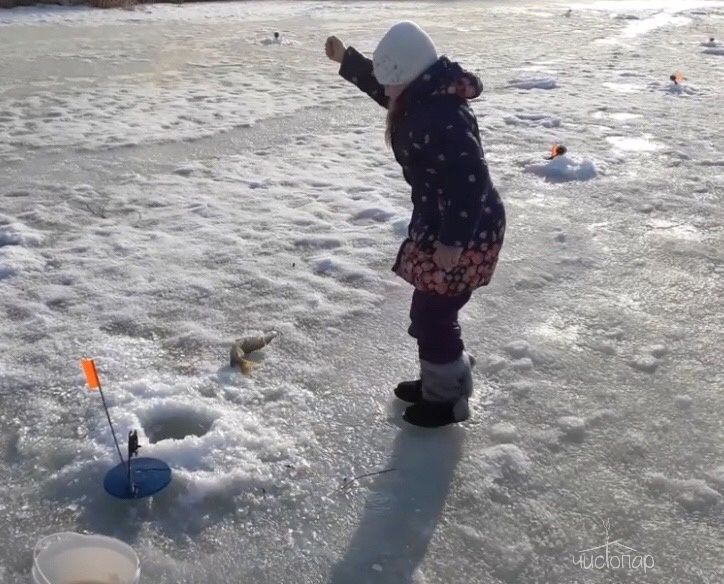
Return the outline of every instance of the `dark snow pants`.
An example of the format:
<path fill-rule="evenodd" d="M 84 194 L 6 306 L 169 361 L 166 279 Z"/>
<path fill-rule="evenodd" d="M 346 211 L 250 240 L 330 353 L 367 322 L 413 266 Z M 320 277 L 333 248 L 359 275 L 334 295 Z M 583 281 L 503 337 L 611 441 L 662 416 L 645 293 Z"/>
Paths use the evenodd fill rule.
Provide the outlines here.
<path fill-rule="evenodd" d="M 458 317 L 458 311 L 467 303 L 471 296 L 471 292 L 455 296 L 446 296 L 414 290 L 410 311 L 411 324 L 407 332 L 413 337 L 417 339 L 420 359 L 433 363 L 442 364 L 454 361 L 460 357 L 464 349 Z"/>

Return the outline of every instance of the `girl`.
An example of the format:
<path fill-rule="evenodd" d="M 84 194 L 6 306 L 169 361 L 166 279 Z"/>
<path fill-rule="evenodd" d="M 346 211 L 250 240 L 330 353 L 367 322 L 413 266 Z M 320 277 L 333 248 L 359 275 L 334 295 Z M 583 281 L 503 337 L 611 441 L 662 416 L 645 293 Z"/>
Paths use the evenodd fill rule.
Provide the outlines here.
<path fill-rule="evenodd" d="M 407 332 L 419 342 L 420 380 L 399 383 L 395 391 L 397 398 L 414 403 L 405 410 L 404 419 L 415 425 L 433 427 L 464 421 L 469 417 L 468 399 L 472 392 L 472 359 L 464 350 L 457 312 L 467 303 L 473 290 L 490 282 L 502 243 L 505 229 L 505 211 L 499 195 L 492 184 L 483 152 L 476 118 L 467 101 L 480 95 L 482 86 L 478 78 L 444 56 L 440 57 L 430 37 L 414 22 L 399 22 L 385 34 L 369 60 L 334 36 L 327 38 L 326 55 L 341 65 L 339 73 L 387 109 L 386 139 L 412 190 L 413 211 L 407 237 L 400 249 L 392 270 L 415 287 L 410 313 L 411 324 Z"/>

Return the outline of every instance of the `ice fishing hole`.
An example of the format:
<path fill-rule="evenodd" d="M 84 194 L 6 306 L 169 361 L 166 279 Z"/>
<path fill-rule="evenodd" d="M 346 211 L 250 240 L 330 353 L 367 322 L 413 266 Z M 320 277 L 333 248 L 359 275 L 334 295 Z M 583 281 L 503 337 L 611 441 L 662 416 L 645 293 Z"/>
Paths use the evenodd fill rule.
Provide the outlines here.
<path fill-rule="evenodd" d="M 155 443 L 165 440 L 181 440 L 188 436 L 204 436 L 211 428 L 215 420 L 215 416 L 208 412 L 199 412 L 187 406 L 167 405 L 154 409 L 141 416 L 141 423 L 150 443 Z"/>

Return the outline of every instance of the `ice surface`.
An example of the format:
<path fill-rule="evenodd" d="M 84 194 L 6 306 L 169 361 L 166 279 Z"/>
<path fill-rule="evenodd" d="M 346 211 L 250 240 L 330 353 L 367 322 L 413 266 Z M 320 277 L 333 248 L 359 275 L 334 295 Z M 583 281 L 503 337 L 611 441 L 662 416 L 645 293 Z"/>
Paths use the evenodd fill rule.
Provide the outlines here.
<path fill-rule="evenodd" d="M 610 136 L 605 139 L 614 146 L 618 150 L 629 152 L 652 152 L 661 148 L 661 145 L 651 140 L 650 137 L 637 137 L 615 136 Z"/>
<path fill-rule="evenodd" d="M 645 89 L 643 86 L 631 83 L 617 82 L 606 82 L 602 85 L 614 91 L 626 94 L 634 93 L 638 93 Z"/>
<path fill-rule="evenodd" d="M 722 201 L 721 62 L 701 40 L 721 33 L 723 1 L 623 1 L 560 3 L 237 2 L 142 6 L 133 11 L 38 6 L 0 12 L 0 201 L 0 468 L 6 488 L 0 503 L 0 582 L 27 583 L 35 540 L 54 531 L 73 530 L 108 534 L 130 542 L 142 558 L 143 580 L 157 584 L 294 583 L 481 584 L 585 581 L 660 584 L 719 581 L 724 477 L 722 466 Z M 509 226 L 497 273 L 489 288 L 476 292 L 460 316 L 466 348 L 478 358 L 470 422 L 431 433 L 405 426 L 390 388 L 418 373 L 414 340 L 407 335 L 410 288 L 389 270 L 409 222 L 410 194 L 383 139 L 384 112 L 339 77 L 321 48 L 331 32 L 368 53 L 391 21 L 414 18 L 429 30 L 440 49 L 483 77 L 487 93 L 475 102 L 490 172 L 506 203 Z M 117 457 L 97 393 L 85 392 L 77 362 L 82 356 L 95 356 L 117 431 L 139 430 L 143 455 L 163 457 L 175 471 L 170 488 L 152 500 L 130 504 L 106 497 L 100 485 Z M 572 562 L 575 553 L 604 543 L 607 535 L 656 558 L 653 571 L 586 571 Z M 281 335 L 255 354 L 250 376 L 228 366 L 229 344 L 247 331 L 273 329 Z M 549 163 L 541 159 L 551 143 L 566 144 L 570 153 Z M 675 91 L 667 76 L 678 69 L 690 80 Z M 264 45 L 276 29 L 288 43 Z"/>

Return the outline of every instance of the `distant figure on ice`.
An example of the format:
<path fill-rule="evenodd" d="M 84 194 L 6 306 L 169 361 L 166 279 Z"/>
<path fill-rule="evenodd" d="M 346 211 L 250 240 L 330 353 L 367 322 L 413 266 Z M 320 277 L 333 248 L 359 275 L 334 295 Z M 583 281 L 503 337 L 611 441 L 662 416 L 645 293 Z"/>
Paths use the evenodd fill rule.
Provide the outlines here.
<path fill-rule="evenodd" d="M 467 101 L 481 95 L 482 85 L 477 77 L 438 53 L 430 37 L 414 22 L 402 22 L 393 26 L 380 41 L 371 60 L 331 35 L 326 41 L 326 54 L 332 60 L 341 64 L 339 74 L 354 84 L 387 110 L 386 137 L 412 191 L 413 210 L 407 237 L 401 246 L 392 270 L 414 287 L 408 333 L 418 340 L 421 379 L 400 383 L 395 390 L 396 397 L 413 404 L 405 410 L 404 419 L 414 425 L 433 427 L 466 420 L 469 416 L 468 399 L 472 392 L 472 358 L 465 352 L 457 313 L 468 301 L 476 288 L 487 285 L 492 277 L 503 241 L 506 223 L 504 205 L 492 183 L 484 156 L 476 118 Z"/>
<path fill-rule="evenodd" d="M 270 39 L 266 39 L 262 40 L 262 44 L 268 45 L 275 44 L 279 44 L 279 45 L 283 44 L 283 41 L 279 32 L 274 32 L 273 34 L 273 38 Z"/>
<path fill-rule="evenodd" d="M 565 14 L 566 17 L 570 18 L 572 14 L 572 9 L 568 9 L 568 10 Z"/>

